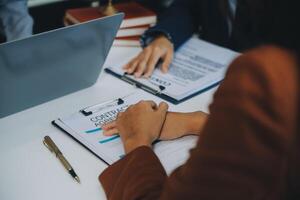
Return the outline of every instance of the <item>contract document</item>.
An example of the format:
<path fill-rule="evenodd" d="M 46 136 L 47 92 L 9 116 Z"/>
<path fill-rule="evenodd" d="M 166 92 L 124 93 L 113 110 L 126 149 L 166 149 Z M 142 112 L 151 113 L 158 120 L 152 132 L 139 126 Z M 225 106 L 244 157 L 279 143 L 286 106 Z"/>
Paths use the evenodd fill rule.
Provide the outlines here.
<path fill-rule="evenodd" d="M 67 133 L 106 163 L 110 165 L 122 158 L 125 155 L 122 142 L 118 134 L 110 137 L 104 136 L 101 126 L 116 119 L 117 114 L 126 110 L 130 105 L 138 103 L 140 100 L 145 99 L 152 100 L 159 104 L 160 100 L 141 90 L 125 97 L 114 99 L 113 100 L 85 108 L 70 115 L 53 121 L 53 124 L 62 130 Z M 154 151 L 160 160 L 166 171 L 169 174 L 176 168 L 185 163 L 189 156 L 189 150 L 195 146 L 198 138 L 197 136 L 190 135 L 179 139 L 168 141 L 157 141 L 153 146 Z M 172 105 L 169 109 L 172 110 Z"/>
<path fill-rule="evenodd" d="M 167 74 L 163 74 L 160 70 L 159 64 L 150 78 L 136 78 L 132 75 L 124 73 L 122 66 L 112 66 L 105 69 L 105 71 L 132 84 L 136 85 L 136 86 L 162 98 L 172 103 L 177 104 L 205 91 L 219 84 L 224 77 L 227 69 L 230 64 L 239 54 L 239 53 L 230 50 L 204 41 L 197 38 L 191 38 L 176 52 L 172 63 Z"/>

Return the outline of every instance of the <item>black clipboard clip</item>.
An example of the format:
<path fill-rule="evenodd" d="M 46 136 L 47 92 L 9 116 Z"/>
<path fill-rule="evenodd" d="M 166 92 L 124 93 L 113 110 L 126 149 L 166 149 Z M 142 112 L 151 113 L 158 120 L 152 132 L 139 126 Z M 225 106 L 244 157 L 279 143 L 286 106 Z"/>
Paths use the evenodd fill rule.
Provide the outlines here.
<path fill-rule="evenodd" d="M 156 86 L 157 88 L 158 86 L 158 90 L 152 88 L 139 82 L 138 82 L 127 76 L 128 74 L 126 71 L 120 78 L 130 84 L 136 87 L 144 90 L 154 95 L 161 94 L 162 94 L 162 92 L 166 89 L 165 87 L 161 85 L 155 84 L 154 83 L 149 81 L 149 83 L 150 83 Z"/>
<path fill-rule="evenodd" d="M 94 113 L 100 112 L 101 110 L 116 106 L 124 104 L 124 102 L 123 98 L 120 98 L 116 99 L 102 103 L 87 107 L 79 111 L 83 114 L 83 115 L 88 116 L 93 114 Z"/>

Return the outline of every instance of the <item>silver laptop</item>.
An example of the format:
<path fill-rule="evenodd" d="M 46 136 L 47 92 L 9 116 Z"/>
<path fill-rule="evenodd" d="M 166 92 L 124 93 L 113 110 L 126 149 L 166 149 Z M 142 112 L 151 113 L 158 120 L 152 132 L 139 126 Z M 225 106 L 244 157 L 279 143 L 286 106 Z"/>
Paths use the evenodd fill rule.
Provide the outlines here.
<path fill-rule="evenodd" d="M 20 111 L 81 89 L 89 87 L 95 83 L 101 70 L 123 18 L 124 14 L 118 14 L 113 16 L 95 20 L 85 23 L 55 30 L 33 36 L 28 38 L 7 43 L 0 45 L 0 118 Z"/>

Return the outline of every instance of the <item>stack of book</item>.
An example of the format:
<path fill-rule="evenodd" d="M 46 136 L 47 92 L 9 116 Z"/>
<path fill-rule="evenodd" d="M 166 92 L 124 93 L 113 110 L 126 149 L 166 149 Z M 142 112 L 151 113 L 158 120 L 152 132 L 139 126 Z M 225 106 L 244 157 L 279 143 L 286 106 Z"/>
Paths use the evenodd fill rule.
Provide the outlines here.
<path fill-rule="evenodd" d="M 125 17 L 117 34 L 117 36 L 114 42 L 114 46 L 140 46 L 140 37 L 147 29 L 156 24 L 157 20 L 157 15 L 151 10 L 135 2 L 124 3 L 114 4 L 114 7 L 120 12 L 125 13 Z M 65 25 L 70 25 L 80 23 L 99 18 L 105 17 L 105 15 L 100 11 L 104 8 L 98 8 L 89 7 L 87 8 L 79 8 L 67 10 L 64 19 Z"/>

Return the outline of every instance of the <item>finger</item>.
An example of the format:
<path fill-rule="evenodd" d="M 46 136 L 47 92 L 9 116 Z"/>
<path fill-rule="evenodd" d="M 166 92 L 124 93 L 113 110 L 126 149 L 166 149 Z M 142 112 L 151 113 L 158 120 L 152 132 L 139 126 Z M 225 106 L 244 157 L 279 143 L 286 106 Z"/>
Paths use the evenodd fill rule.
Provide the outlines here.
<path fill-rule="evenodd" d="M 117 125 L 118 122 L 117 121 L 123 114 L 123 112 L 119 112 L 117 115 L 116 120 L 115 121 Z M 128 109 L 128 108 L 127 107 L 127 109 Z"/>
<path fill-rule="evenodd" d="M 144 72 L 146 68 L 147 61 L 146 60 L 142 60 L 138 65 L 135 71 L 134 76 L 137 78 L 141 77 L 141 76 Z"/>
<path fill-rule="evenodd" d="M 149 78 L 153 72 L 155 68 L 155 67 L 159 60 L 161 56 L 161 53 L 160 52 L 156 52 L 154 51 L 150 57 L 148 62 L 147 65 L 147 69 L 145 71 L 144 77 Z"/>
<path fill-rule="evenodd" d="M 162 113 L 167 113 L 168 109 L 168 107 L 169 107 L 167 103 L 163 102 L 162 102 L 158 105 L 157 112 Z"/>
<path fill-rule="evenodd" d="M 132 61 L 132 62 L 129 67 L 126 71 L 128 74 L 132 74 L 136 69 L 138 65 L 139 61 L 140 60 L 136 60 Z"/>
<path fill-rule="evenodd" d="M 114 129 L 107 130 L 103 132 L 103 135 L 106 136 L 111 136 L 119 134 L 118 133 L 118 129 L 116 128 L 112 128 Z"/>
<path fill-rule="evenodd" d="M 144 50 L 135 57 L 127 64 L 124 67 L 123 65 L 123 69 L 127 71 L 127 73 L 132 73 L 135 69 L 140 60 L 143 59 L 145 53 L 146 54 L 147 54 L 146 50 L 147 51 L 146 49 Z"/>
<path fill-rule="evenodd" d="M 129 69 L 132 63 L 132 61 L 136 59 L 133 59 L 133 60 L 127 63 L 127 64 L 122 67 L 122 69 L 126 70 Z"/>
<path fill-rule="evenodd" d="M 139 56 L 139 64 L 138 62 L 137 67 L 135 71 L 136 71 L 135 73 L 135 77 L 139 78 L 144 72 L 146 68 L 146 65 L 151 55 L 152 51 L 150 48 L 146 48 Z"/>
<path fill-rule="evenodd" d="M 161 70 L 163 73 L 167 73 L 170 65 L 173 59 L 173 53 L 174 52 L 170 51 L 165 55 L 164 60 L 161 66 Z"/>
<path fill-rule="evenodd" d="M 151 100 L 146 100 L 148 101 L 142 101 L 145 103 L 151 106 L 151 108 L 156 109 L 157 108 L 157 104 L 155 102 Z"/>
<path fill-rule="evenodd" d="M 125 69 L 129 69 L 134 62 L 138 59 L 138 56 L 137 56 L 133 58 L 132 58 L 128 63 L 121 68 Z"/>
<path fill-rule="evenodd" d="M 108 130 L 116 127 L 117 126 L 116 121 L 112 121 L 114 122 L 110 122 L 106 124 L 104 124 L 101 128 L 104 130 Z"/>

